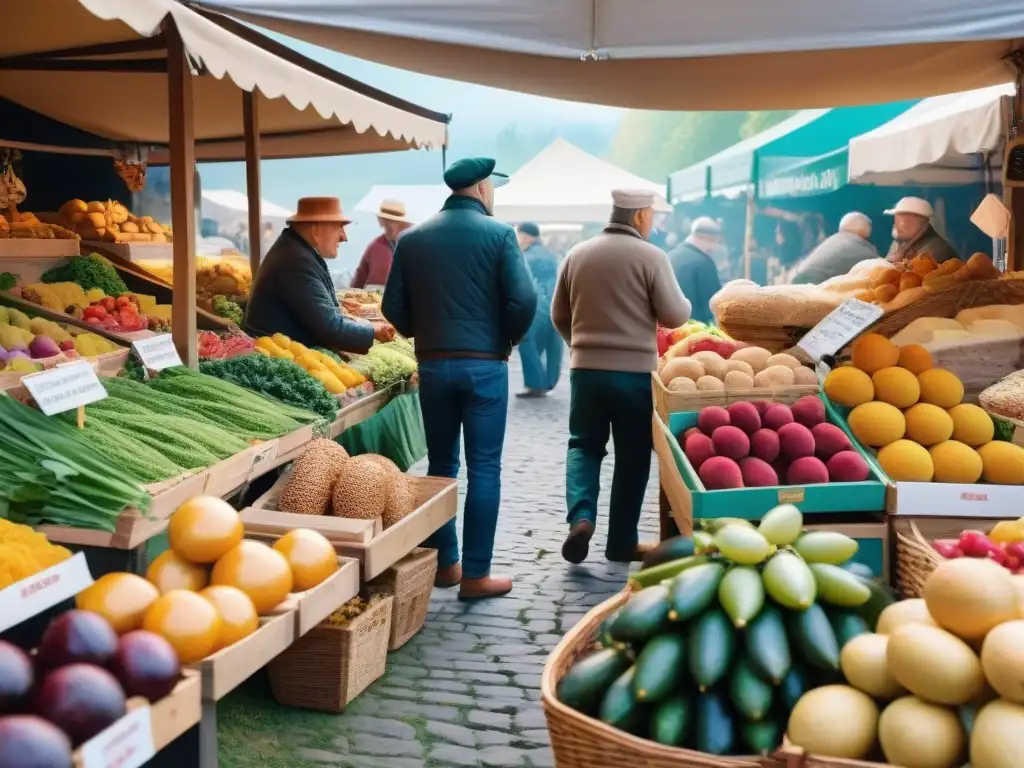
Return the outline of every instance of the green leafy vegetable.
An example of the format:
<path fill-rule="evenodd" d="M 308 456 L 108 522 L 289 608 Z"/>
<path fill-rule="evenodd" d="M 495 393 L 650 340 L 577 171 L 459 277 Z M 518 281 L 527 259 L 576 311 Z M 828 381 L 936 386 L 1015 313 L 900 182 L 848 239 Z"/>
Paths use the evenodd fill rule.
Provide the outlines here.
<path fill-rule="evenodd" d="M 85 257 L 78 256 L 70 258 L 65 262 L 44 272 L 41 279 L 45 283 L 74 282 L 87 291 L 94 288 L 100 289 L 108 296 L 116 297 L 129 291 L 127 286 L 110 262 L 100 255 L 95 253 Z"/>
<path fill-rule="evenodd" d="M 230 320 L 237 325 L 241 325 L 244 318 L 244 312 L 241 306 L 224 295 L 215 295 L 212 300 L 212 309 L 215 314 Z"/>
<path fill-rule="evenodd" d="M 309 410 L 327 419 L 333 419 L 338 409 L 338 402 L 321 384 L 293 361 L 267 357 L 259 354 L 249 354 L 225 360 L 214 360 L 202 362 L 199 367 L 201 372 L 256 392 L 276 398 L 283 402 Z"/>
<path fill-rule="evenodd" d="M 9 290 L 15 287 L 17 281 L 14 275 L 9 272 L 2 272 L 0 275 L 0 290 Z"/>

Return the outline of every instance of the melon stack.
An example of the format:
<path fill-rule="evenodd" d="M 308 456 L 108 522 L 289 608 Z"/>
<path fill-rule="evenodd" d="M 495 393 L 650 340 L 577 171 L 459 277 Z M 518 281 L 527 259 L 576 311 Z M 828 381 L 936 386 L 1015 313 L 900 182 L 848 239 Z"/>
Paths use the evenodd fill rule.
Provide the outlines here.
<path fill-rule="evenodd" d="M 1024 448 L 994 438 L 995 432 L 991 417 L 979 406 L 963 402 L 964 386 L 958 377 L 948 370 L 935 367 L 929 351 L 918 345 L 897 346 L 881 335 L 870 333 L 859 338 L 853 346 L 851 363 L 834 369 L 824 380 L 824 392 L 834 403 L 851 409 L 847 419 L 849 428 L 861 443 L 877 450 L 878 462 L 891 480 L 898 482 L 940 482 L 970 484 L 981 482 L 1006 485 L 1024 485 Z"/>
<path fill-rule="evenodd" d="M 723 391 L 737 391 L 755 389 L 774 389 L 796 385 L 818 385 L 818 380 L 814 371 L 789 354 L 773 354 L 765 349 L 757 347 L 735 348 L 736 342 L 720 342 L 715 349 L 701 349 L 682 356 L 672 356 L 677 347 L 671 348 L 659 365 L 659 375 L 663 384 L 672 392 Z"/>
<path fill-rule="evenodd" d="M 863 633 L 846 641 L 839 658 L 845 683 L 810 690 L 796 703 L 788 723 L 789 743 L 817 756 L 882 762 L 905 768 L 957 768 L 969 762 L 972 768 L 1020 768 L 1024 761 L 1024 581 L 991 561 L 964 558 L 943 562 L 924 585 L 923 598 L 896 603 L 883 610 L 874 633 Z"/>

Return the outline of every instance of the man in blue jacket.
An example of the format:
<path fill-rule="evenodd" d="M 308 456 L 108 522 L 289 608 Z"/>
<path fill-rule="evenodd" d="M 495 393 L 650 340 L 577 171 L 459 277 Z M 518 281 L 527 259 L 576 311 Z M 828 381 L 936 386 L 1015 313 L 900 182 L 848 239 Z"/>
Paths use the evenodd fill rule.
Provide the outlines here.
<path fill-rule="evenodd" d="M 534 319 L 537 297 L 514 229 L 493 219 L 494 188 L 507 182 L 507 175 L 494 173 L 494 159 L 476 158 L 457 161 L 446 170 L 443 181 L 453 191 L 438 214 L 406 232 L 397 244 L 382 303 L 382 312 L 400 334 L 414 339 L 419 368 L 421 400 L 431 476 L 456 477 L 460 467 L 460 436 L 464 434 L 468 476 L 463 525 L 463 561 L 460 565 L 458 536 L 455 521 L 450 521 L 424 544 L 438 550 L 438 587 L 460 586 L 459 599 L 476 599 L 505 595 L 513 588 L 511 579 L 489 574 L 501 493 L 501 460 L 508 405 L 508 360 L 512 347 L 522 340 Z"/>
<path fill-rule="evenodd" d="M 556 257 L 540 242 L 540 229 L 536 223 L 524 222 L 517 226 L 517 236 L 533 280 L 538 299 L 535 318 L 527 335 L 518 347 L 523 369 L 524 389 L 516 397 L 527 398 L 543 397 L 556 386 L 560 376 L 563 350 L 563 342 L 551 321 L 551 303 L 557 278 L 558 265 Z"/>

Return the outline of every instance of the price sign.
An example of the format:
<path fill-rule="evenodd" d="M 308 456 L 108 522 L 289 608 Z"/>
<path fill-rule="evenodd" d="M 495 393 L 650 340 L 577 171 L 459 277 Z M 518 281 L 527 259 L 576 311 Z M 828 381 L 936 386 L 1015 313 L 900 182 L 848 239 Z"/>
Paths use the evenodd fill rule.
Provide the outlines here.
<path fill-rule="evenodd" d="M 883 315 L 882 307 L 851 298 L 834 310 L 806 334 L 797 345 L 809 355 L 813 360 L 818 361 L 826 356 L 835 354 Z"/>
<path fill-rule="evenodd" d="M 182 362 L 170 334 L 161 334 L 133 342 L 133 348 L 143 365 L 148 369 L 155 371 L 159 371 L 170 367 L 181 366 Z"/>
<path fill-rule="evenodd" d="M 83 553 L 78 553 L 71 558 L 0 590 L 0 633 L 72 597 L 94 582 Z"/>
<path fill-rule="evenodd" d="M 80 747 L 80 752 L 82 768 L 140 768 L 153 758 L 155 751 L 152 734 L 151 715 L 150 707 L 142 706 L 135 709 Z"/>
<path fill-rule="evenodd" d="M 42 372 L 24 377 L 22 381 L 41 411 L 49 416 L 72 410 L 106 398 L 108 394 L 88 361 L 76 361 Z"/>
<path fill-rule="evenodd" d="M 249 477 L 250 482 L 254 479 L 266 473 L 270 464 L 276 459 L 278 446 L 279 444 L 277 440 L 271 440 L 256 446 L 256 453 L 253 464 L 250 470 Z"/>

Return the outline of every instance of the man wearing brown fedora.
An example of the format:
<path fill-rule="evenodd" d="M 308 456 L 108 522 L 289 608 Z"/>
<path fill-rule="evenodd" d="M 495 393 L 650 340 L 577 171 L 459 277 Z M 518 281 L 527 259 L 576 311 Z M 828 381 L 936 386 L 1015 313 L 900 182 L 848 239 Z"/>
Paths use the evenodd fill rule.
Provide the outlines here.
<path fill-rule="evenodd" d="M 367 246 L 350 284 L 352 288 L 382 289 L 386 283 L 391 268 L 395 246 L 400 235 L 412 225 L 406 214 L 406 208 L 403 202 L 398 200 L 383 200 L 380 205 L 377 214 L 378 222 L 383 232 Z"/>
<path fill-rule="evenodd" d="M 394 338 L 394 329 L 386 324 L 375 325 L 359 319 L 348 318 L 341 313 L 333 281 L 326 260 L 337 258 L 339 244 L 347 240 L 345 228 L 352 221 L 344 216 L 340 200 L 334 197 L 305 197 L 298 201 L 297 211 L 265 256 L 255 277 L 244 320 L 244 329 L 252 336 L 279 333 L 305 345 L 365 354 L 375 340 L 388 341 Z"/>

